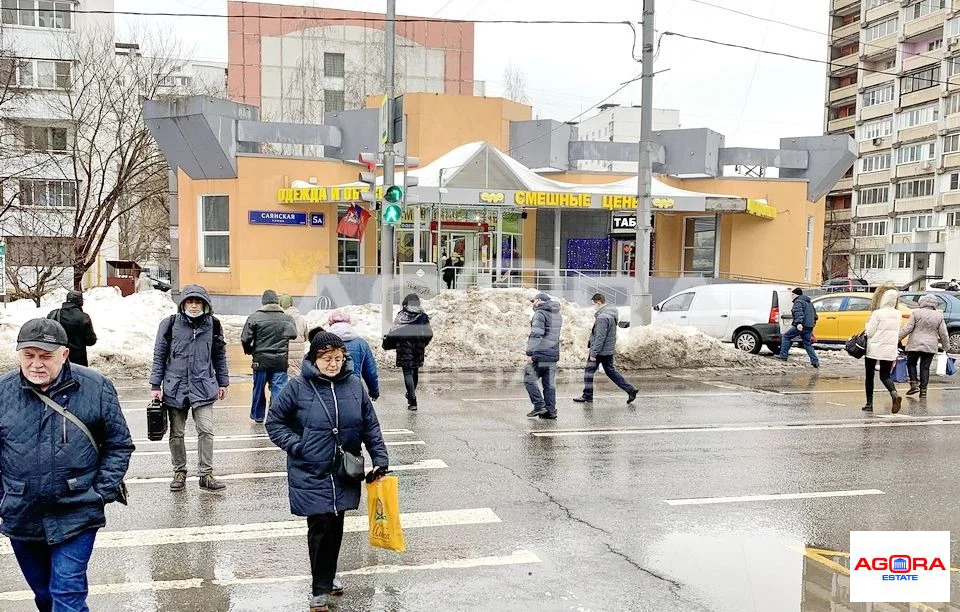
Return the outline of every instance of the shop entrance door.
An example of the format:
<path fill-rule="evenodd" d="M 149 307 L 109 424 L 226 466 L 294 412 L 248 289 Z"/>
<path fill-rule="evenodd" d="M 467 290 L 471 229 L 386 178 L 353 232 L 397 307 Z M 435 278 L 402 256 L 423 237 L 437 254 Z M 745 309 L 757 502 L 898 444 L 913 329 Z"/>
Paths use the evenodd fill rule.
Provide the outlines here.
<path fill-rule="evenodd" d="M 444 253 L 451 257 L 455 254 L 459 256 L 459 263 L 463 265 L 456 268 L 455 288 L 462 289 L 476 283 L 476 279 L 479 259 L 477 232 L 455 230 L 447 232 L 443 230 L 441 241 L 441 258 Z M 458 262 L 454 258 L 455 266 Z M 443 259 L 440 264 L 443 265 Z"/>
<path fill-rule="evenodd" d="M 635 240 L 615 240 L 614 245 L 615 252 L 613 259 L 615 266 L 615 270 L 618 275 L 627 275 L 631 276 L 635 275 L 636 254 L 635 249 Z"/>

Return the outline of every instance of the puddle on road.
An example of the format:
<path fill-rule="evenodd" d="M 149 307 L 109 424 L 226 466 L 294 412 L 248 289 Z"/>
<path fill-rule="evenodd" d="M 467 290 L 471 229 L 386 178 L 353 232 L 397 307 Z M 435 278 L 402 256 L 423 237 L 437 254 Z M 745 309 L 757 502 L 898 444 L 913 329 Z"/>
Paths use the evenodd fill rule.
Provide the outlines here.
<path fill-rule="evenodd" d="M 702 604 L 707 609 L 717 612 L 773 611 L 830 612 L 913 612 L 960 612 L 957 604 L 928 604 L 919 606 L 907 603 L 874 604 L 849 602 L 850 578 L 837 567 L 848 568 L 848 557 L 843 555 L 814 554 L 804 556 L 804 543 L 747 533 L 735 533 L 716 535 L 678 533 L 669 535 L 653 546 L 647 554 L 648 566 L 682 584 L 681 594 Z M 956 573 L 952 573 L 952 593 L 960 593 L 960 579 Z"/>

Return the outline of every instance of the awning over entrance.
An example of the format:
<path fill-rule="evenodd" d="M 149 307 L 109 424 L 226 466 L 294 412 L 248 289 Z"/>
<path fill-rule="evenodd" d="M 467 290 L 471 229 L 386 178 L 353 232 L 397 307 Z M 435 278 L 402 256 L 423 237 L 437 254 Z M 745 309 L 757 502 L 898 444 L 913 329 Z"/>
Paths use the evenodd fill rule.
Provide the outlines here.
<path fill-rule="evenodd" d="M 419 185 L 408 189 L 406 202 L 409 207 L 419 204 L 518 208 L 566 208 L 619 210 L 637 209 L 637 177 L 632 177 L 612 183 L 591 185 L 556 181 L 538 174 L 486 142 L 474 142 L 456 148 L 426 166 L 412 170 L 408 173 L 419 178 Z M 673 187 L 653 178 L 653 211 L 702 212 L 742 212 L 769 219 L 776 218 L 776 209 L 763 201 L 717 194 L 700 193 Z M 339 202 L 360 201 L 360 190 L 366 186 L 359 182 L 328 187 L 317 186 L 303 181 L 293 181 L 291 188 L 280 190 L 279 199 L 280 203 Z M 377 184 L 382 188 L 382 177 Z"/>

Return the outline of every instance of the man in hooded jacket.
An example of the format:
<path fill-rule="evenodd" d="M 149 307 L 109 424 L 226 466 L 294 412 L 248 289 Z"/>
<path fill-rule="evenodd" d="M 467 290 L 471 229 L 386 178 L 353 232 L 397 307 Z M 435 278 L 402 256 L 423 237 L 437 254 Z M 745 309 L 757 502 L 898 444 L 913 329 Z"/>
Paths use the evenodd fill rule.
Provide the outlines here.
<path fill-rule="evenodd" d="M 278 294 L 274 291 L 269 289 L 262 294 L 262 307 L 248 317 L 241 334 L 241 343 L 245 354 L 252 355 L 253 381 L 252 401 L 250 418 L 257 423 L 263 423 L 266 412 L 266 388 L 269 383 L 271 399 L 277 396 L 288 381 L 289 342 L 297 338 L 298 332 L 293 319 L 282 311 Z"/>
<path fill-rule="evenodd" d="M 556 401 L 556 373 L 560 355 L 560 334 L 562 323 L 559 303 L 551 300 L 547 293 L 538 293 L 532 301 L 534 310 L 526 352 L 529 362 L 525 370 L 524 383 L 533 406 L 533 410 L 527 414 L 527 418 L 557 419 Z M 543 389 L 542 394 L 537 380 L 542 381 Z"/>
<path fill-rule="evenodd" d="M 818 317 L 814 306 L 809 297 L 803 294 L 802 289 L 798 287 L 793 290 L 794 299 L 792 310 L 792 324 L 791 329 L 784 333 L 781 343 L 781 348 L 777 358 L 787 362 L 789 349 L 796 338 L 800 338 L 814 369 L 819 368 L 819 359 L 812 344 L 812 335 Z"/>
<path fill-rule="evenodd" d="M 592 303 L 596 309 L 595 320 L 589 343 L 589 354 L 584 376 L 584 390 L 582 396 L 573 400 L 578 403 L 589 403 L 593 401 L 594 380 L 597 371 L 602 364 L 605 373 L 611 381 L 628 394 L 627 404 L 634 402 L 639 391 L 627 381 L 614 365 L 614 360 L 619 314 L 616 307 L 606 304 L 605 298 L 602 294 L 598 293 L 592 297 Z"/>
<path fill-rule="evenodd" d="M 60 308 L 50 312 L 47 317 L 60 323 L 67 333 L 69 342 L 68 346 L 69 350 L 68 358 L 71 363 L 83 366 L 88 366 L 87 346 L 95 346 L 97 339 L 90 316 L 82 310 L 83 302 L 83 294 L 78 291 L 69 291 L 65 301 Z"/>
<path fill-rule="evenodd" d="M 187 471 L 184 431 L 188 411 L 192 411 L 198 434 L 198 468 L 201 488 L 218 492 L 227 486 L 215 479 L 212 473 L 214 428 L 213 421 L 213 405 L 215 401 L 224 399 L 229 385 L 229 375 L 226 354 L 226 344 L 220 322 L 213 315 L 209 293 L 200 285 L 188 285 L 182 290 L 178 313 L 161 321 L 157 335 L 150 381 L 152 398 L 163 402 L 169 411 L 170 424 L 169 443 L 174 472 L 174 477 L 170 485 L 171 491 L 184 491 Z"/>

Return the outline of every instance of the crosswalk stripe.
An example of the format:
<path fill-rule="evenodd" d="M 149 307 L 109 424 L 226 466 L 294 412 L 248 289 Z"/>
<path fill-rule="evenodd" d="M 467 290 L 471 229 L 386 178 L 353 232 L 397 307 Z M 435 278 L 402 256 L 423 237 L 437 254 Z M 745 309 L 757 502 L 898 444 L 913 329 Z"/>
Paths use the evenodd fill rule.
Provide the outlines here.
<path fill-rule="evenodd" d="M 424 571 L 535 564 L 543 562 L 535 553 L 525 550 L 519 550 L 508 555 L 440 560 L 432 563 L 413 565 L 376 565 L 338 572 L 343 576 L 362 576 L 378 574 L 392 574 L 415 571 Z M 91 584 L 89 591 L 90 596 L 133 593 L 147 591 L 183 590 L 201 588 L 207 584 L 218 586 L 234 586 L 276 584 L 310 581 L 312 577 L 308 575 L 263 578 L 206 580 L 201 578 L 167 581 L 145 582 L 129 582 L 109 584 Z M 0 601 L 28 601 L 34 598 L 33 592 L 29 590 L 0 592 Z"/>
<path fill-rule="evenodd" d="M 214 454 L 247 453 L 284 451 L 280 448 L 275 446 L 265 446 L 261 447 L 229 448 L 222 449 L 218 448 L 214 449 Z M 405 446 L 419 446 L 426 445 L 426 441 L 402 441 L 384 442 L 387 447 Z M 172 453 L 168 450 L 159 450 L 155 451 L 135 451 L 132 456 L 156 456 L 165 455 L 169 456 Z M 187 454 L 197 454 L 197 450 L 186 450 Z"/>
<path fill-rule="evenodd" d="M 294 520 L 240 524 L 222 524 L 205 526 L 123 531 L 100 531 L 96 539 L 95 548 L 124 548 L 206 542 L 237 541 L 303 536 L 308 532 L 305 519 Z M 401 523 L 404 530 L 433 527 L 473 525 L 502 522 L 500 518 L 489 508 L 468 509 L 406 513 L 401 513 Z M 345 534 L 364 532 L 369 529 L 368 516 L 346 516 L 344 527 Z M 4 538 L 0 543 L 0 554 L 7 555 L 12 553 L 9 541 Z"/>
<path fill-rule="evenodd" d="M 225 481 L 240 480 L 247 480 L 277 478 L 286 478 L 288 472 L 282 471 L 276 472 L 259 472 L 232 474 L 216 475 L 216 479 Z M 411 464 L 390 466 L 390 471 L 404 471 L 442 469 L 449 467 L 446 463 L 438 459 L 419 460 Z M 124 481 L 128 485 L 170 483 L 171 476 L 162 476 L 164 477 L 131 478 Z M 199 477 L 187 477 L 187 482 L 199 482 Z"/>
<path fill-rule="evenodd" d="M 215 443 L 220 442 L 263 440 L 269 440 L 268 434 L 264 433 L 256 433 L 252 434 L 215 435 L 214 439 Z M 405 435 L 412 435 L 414 432 L 408 429 L 385 429 L 380 432 L 383 436 Z M 146 438 L 137 438 L 132 441 L 136 444 L 168 444 L 168 438 L 156 441 L 152 441 Z M 185 443 L 195 443 L 197 440 L 197 436 L 184 436 Z"/>

